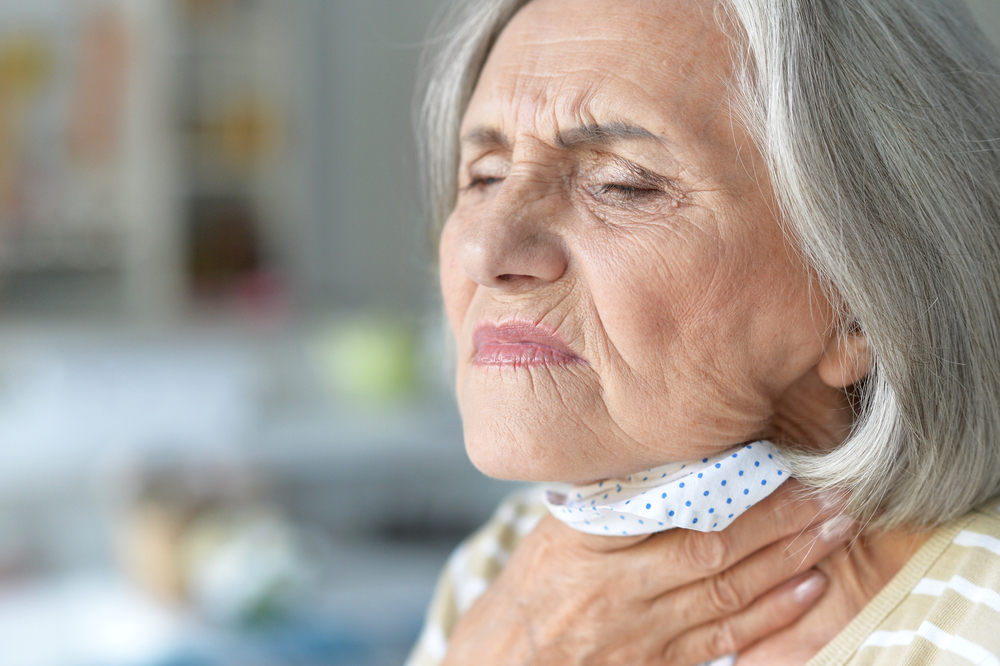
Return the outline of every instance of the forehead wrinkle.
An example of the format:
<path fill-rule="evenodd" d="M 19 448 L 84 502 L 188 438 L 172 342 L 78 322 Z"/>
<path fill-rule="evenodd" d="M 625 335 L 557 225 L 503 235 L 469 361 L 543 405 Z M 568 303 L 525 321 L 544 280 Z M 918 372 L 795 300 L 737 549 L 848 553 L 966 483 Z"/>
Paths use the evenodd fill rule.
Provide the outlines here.
<path fill-rule="evenodd" d="M 667 51 L 667 60 L 659 61 L 662 54 L 645 51 L 636 58 L 625 58 L 625 65 L 639 62 L 674 75 L 672 94 L 637 83 L 631 67 L 601 66 L 590 57 L 593 45 L 615 51 L 614 62 L 627 55 L 621 50 L 635 39 L 634 28 L 629 39 L 614 33 L 551 36 L 552 22 L 541 20 L 539 25 L 518 26 L 520 30 L 511 31 L 517 16 L 496 44 L 492 56 L 501 51 L 517 56 L 488 61 L 485 69 L 493 69 L 493 83 L 488 90 L 480 89 L 480 118 L 498 129 L 491 138 L 491 145 L 512 151 L 520 136 L 540 141 L 554 148 L 599 148 L 628 143 L 638 146 L 655 139 L 675 162 L 698 146 L 732 148 L 729 142 L 722 142 L 711 126 L 719 106 L 727 100 L 715 96 L 718 87 L 701 75 L 703 58 L 714 53 L 713 49 L 682 50 L 681 54 Z M 658 33 L 647 35 L 648 29 L 642 28 L 645 37 L 653 37 L 653 52 L 672 46 Z M 702 35 L 712 29 L 696 20 L 695 25 L 682 25 L 683 31 Z M 627 85 L 628 96 L 620 94 L 620 82 Z M 699 113 L 686 113 L 694 106 L 701 107 Z"/>
<path fill-rule="evenodd" d="M 661 132 L 654 132 L 643 126 L 644 122 L 635 122 L 622 115 L 618 101 L 604 98 L 606 91 L 619 76 L 614 72 L 604 71 L 598 68 L 578 67 L 569 72 L 556 75 L 542 75 L 535 71 L 524 71 L 524 67 L 520 67 L 511 73 L 512 84 L 494 86 L 496 95 L 490 104 L 502 117 L 513 119 L 520 132 L 527 127 L 533 127 L 536 131 L 544 128 L 554 147 L 565 148 L 609 146 L 626 141 L 654 140 L 666 147 L 676 147 L 676 143 Z M 653 113 L 661 112 L 659 100 L 649 100 Z M 489 136 L 490 144 L 510 147 L 494 136 Z M 646 102 L 646 91 L 637 91 L 639 98 Z M 531 58 L 531 69 L 535 70 L 538 62 Z M 674 131 L 681 132 L 690 128 L 674 127 Z M 572 128 L 564 132 L 558 128 L 568 125 Z M 657 118 L 655 124 L 659 126 L 665 118 Z"/>
<path fill-rule="evenodd" d="M 670 2 L 642 0 L 621 3 L 618 11 L 612 14 L 621 21 L 603 19 L 598 23 L 589 20 L 586 12 L 567 15 L 562 2 L 535 0 L 524 7 L 501 34 L 495 49 L 505 49 L 518 53 L 517 57 L 506 62 L 502 68 L 513 68 L 515 77 L 557 71 L 560 77 L 593 84 L 603 79 L 622 78 L 633 85 L 642 81 L 635 78 L 637 64 L 673 73 L 675 82 L 685 85 L 686 94 L 664 100 L 668 106 L 714 90 L 710 82 L 698 74 L 707 67 L 714 70 L 722 43 L 727 41 L 716 24 L 711 10 L 717 0 L 674 0 Z M 596 66 L 593 53 L 605 54 L 610 60 L 603 66 Z M 563 67 L 567 61 L 575 64 L 569 71 Z M 687 46 L 678 50 L 678 40 Z M 553 89 L 546 85 L 547 93 Z"/>
<path fill-rule="evenodd" d="M 568 124 L 583 126 L 596 125 L 596 120 L 583 108 L 589 105 L 589 94 L 566 81 L 566 77 L 560 76 L 541 77 L 519 75 L 512 85 L 494 87 L 496 93 L 487 103 L 484 110 L 487 119 L 464 132 L 460 138 L 463 145 L 481 148 L 501 148 L 508 151 L 512 151 L 520 135 L 530 136 L 548 143 L 554 147 L 559 147 L 560 126 Z"/>
<path fill-rule="evenodd" d="M 609 144 L 620 138 L 637 138 L 644 134 L 651 135 L 631 123 L 613 121 L 603 126 L 597 119 L 602 116 L 618 116 L 617 112 L 594 114 L 592 106 L 605 106 L 599 96 L 605 72 L 585 70 L 594 76 L 582 86 L 579 77 L 564 74 L 554 75 L 542 75 L 520 71 L 514 73 L 512 84 L 494 86 L 495 95 L 486 107 L 498 116 L 494 122 L 513 132 L 508 134 L 485 123 L 470 130 L 463 136 L 463 141 L 477 145 L 501 146 L 510 149 L 514 142 L 509 137 L 527 132 L 557 148 L 571 148 L 584 143 L 586 135 L 590 133 L 590 143 Z M 560 130 L 565 126 L 573 127 L 567 132 Z"/>

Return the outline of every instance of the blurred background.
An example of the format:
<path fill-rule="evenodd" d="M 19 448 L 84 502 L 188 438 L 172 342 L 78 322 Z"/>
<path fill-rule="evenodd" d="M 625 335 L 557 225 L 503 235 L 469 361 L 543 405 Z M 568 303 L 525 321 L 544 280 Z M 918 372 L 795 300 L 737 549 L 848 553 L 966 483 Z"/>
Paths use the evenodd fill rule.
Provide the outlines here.
<path fill-rule="evenodd" d="M 438 570 L 455 544 L 483 520 L 511 486 L 484 478 L 466 461 L 450 385 L 445 334 L 437 303 L 432 254 L 418 200 L 410 107 L 420 43 L 443 0 L 4 0 L 0 5 L 0 665 L 9 666 L 399 665 L 417 634 Z M 997 0 L 979 0 L 974 10 L 1000 35 Z"/>
<path fill-rule="evenodd" d="M 0 5 L 0 664 L 6 666 L 399 665 L 416 636 L 433 584 L 448 552 L 485 518 L 510 487 L 484 478 L 467 462 L 449 384 L 443 323 L 438 312 L 432 253 L 419 203 L 410 116 L 417 57 L 440 0 L 4 0 Z"/>

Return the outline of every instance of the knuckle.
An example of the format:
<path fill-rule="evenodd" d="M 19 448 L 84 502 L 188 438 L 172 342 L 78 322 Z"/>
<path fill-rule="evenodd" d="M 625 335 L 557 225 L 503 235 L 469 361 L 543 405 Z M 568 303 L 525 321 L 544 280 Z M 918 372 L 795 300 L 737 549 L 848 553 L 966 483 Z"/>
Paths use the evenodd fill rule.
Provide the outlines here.
<path fill-rule="evenodd" d="M 717 657 L 721 657 L 738 651 L 739 647 L 736 635 L 732 623 L 728 621 L 724 621 L 715 624 L 711 629 L 708 638 L 708 648 L 712 654 Z"/>
<path fill-rule="evenodd" d="M 716 572 L 724 569 L 729 557 L 729 547 L 726 539 L 721 532 L 687 532 L 684 551 L 689 564 L 694 571 Z"/>
<path fill-rule="evenodd" d="M 671 641 L 662 650 L 661 661 L 656 665 L 666 664 L 673 665 L 690 663 L 686 659 L 687 655 L 682 645 L 677 641 Z"/>
<path fill-rule="evenodd" d="M 709 606 L 720 616 L 729 615 L 745 607 L 748 601 L 728 570 L 707 580 L 707 593 Z"/>

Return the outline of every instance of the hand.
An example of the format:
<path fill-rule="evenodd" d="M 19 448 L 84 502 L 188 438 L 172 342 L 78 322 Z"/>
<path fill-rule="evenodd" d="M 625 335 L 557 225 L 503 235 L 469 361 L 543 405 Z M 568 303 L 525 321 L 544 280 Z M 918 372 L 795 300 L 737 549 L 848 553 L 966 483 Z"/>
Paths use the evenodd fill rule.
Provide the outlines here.
<path fill-rule="evenodd" d="M 792 480 L 721 532 L 703 533 L 680 529 L 638 537 L 602 537 L 579 533 L 547 515 L 516 549 L 500 576 L 458 623 L 451 639 L 444 666 L 534 666 L 693 665 L 738 651 L 792 623 L 819 599 L 828 585 L 825 575 L 811 567 L 854 535 L 852 521 L 838 515 L 838 509 L 820 500 L 798 501 L 793 494 L 803 487 Z"/>

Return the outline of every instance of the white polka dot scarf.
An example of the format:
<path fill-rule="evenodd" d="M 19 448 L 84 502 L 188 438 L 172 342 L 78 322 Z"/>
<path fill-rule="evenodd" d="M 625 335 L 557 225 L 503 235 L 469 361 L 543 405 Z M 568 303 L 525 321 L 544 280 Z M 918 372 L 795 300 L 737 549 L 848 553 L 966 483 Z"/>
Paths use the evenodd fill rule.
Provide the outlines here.
<path fill-rule="evenodd" d="M 574 487 L 564 492 L 548 491 L 545 502 L 550 511 L 567 525 L 586 533 L 606 535 L 629 535 L 653 533 L 678 527 L 706 532 L 725 529 L 737 517 L 770 494 L 788 478 L 788 470 L 774 445 L 766 441 L 758 441 L 697 462 L 671 463 L 624 478 L 607 480 L 586 486 Z"/>

